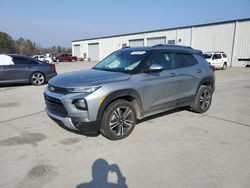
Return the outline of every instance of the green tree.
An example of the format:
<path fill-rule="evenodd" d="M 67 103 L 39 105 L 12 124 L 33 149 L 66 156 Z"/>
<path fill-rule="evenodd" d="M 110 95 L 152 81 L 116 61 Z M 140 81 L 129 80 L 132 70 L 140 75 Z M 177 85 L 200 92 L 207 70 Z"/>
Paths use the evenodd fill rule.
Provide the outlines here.
<path fill-rule="evenodd" d="M 15 53 L 15 45 L 14 41 L 11 36 L 10 37 L 7 33 L 1 32 L 0 33 L 0 54 L 3 53 Z"/>
<path fill-rule="evenodd" d="M 15 41 L 15 46 L 18 54 L 25 54 L 25 39 L 21 37 L 19 39 Z"/>

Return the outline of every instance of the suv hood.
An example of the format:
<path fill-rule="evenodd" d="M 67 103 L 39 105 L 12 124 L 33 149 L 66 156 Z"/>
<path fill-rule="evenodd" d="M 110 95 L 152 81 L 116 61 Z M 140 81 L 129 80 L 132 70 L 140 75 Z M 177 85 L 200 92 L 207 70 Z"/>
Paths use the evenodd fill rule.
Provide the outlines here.
<path fill-rule="evenodd" d="M 75 88 L 89 86 L 96 86 L 101 85 L 107 83 L 121 81 L 129 79 L 130 75 L 128 74 L 123 73 L 119 72 L 115 72 L 105 71 L 92 69 L 90 70 L 84 71 L 80 71 L 62 74 L 58 75 L 50 80 L 49 83 L 53 86 L 63 88 Z"/>

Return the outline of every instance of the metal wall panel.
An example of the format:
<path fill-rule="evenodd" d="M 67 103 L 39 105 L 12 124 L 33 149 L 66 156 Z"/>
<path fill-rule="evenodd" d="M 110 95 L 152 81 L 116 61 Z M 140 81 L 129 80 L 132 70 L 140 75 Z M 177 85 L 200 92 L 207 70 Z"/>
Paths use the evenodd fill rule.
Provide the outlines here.
<path fill-rule="evenodd" d="M 241 67 L 245 66 L 247 62 L 242 61 L 238 61 L 239 58 L 250 58 L 250 22 L 244 21 L 246 22 L 237 22 L 236 24 L 235 39 L 233 53 L 233 66 L 241 66 Z"/>
<path fill-rule="evenodd" d="M 99 59 L 99 43 L 91 43 L 89 44 L 88 45 L 88 58 L 92 59 L 90 60 L 93 61 L 98 61 Z"/>
<path fill-rule="evenodd" d="M 198 27 L 194 27 L 192 33 L 192 47 L 202 50 L 203 52 L 210 51 L 223 51 L 227 54 L 228 58 L 228 65 L 230 65 L 231 61 L 231 55 L 233 46 L 234 27 L 234 23 L 228 23 L 224 24 L 221 24 L 213 25 Z"/>
<path fill-rule="evenodd" d="M 166 44 L 166 37 L 155 37 L 153 38 L 147 38 L 147 46 L 151 46 L 159 44 Z"/>
<path fill-rule="evenodd" d="M 177 34 L 177 39 L 176 44 L 180 45 L 191 46 L 191 32 L 192 28 L 186 28 L 184 29 L 178 29 Z"/>

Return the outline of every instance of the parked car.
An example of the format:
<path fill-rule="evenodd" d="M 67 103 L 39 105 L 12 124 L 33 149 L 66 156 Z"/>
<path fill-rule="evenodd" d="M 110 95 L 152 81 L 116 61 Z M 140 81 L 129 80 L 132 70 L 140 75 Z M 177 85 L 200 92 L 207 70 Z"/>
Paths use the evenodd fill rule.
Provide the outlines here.
<path fill-rule="evenodd" d="M 75 56 L 73 56 L 69 54 L 62 54 L 60 55 L 55 57 L 54 60 L 55 61 L 59 62 L 64 61 L 69 61 L 69 62 L 73 61 L 77 61 L 78 58 Z"/>
<path fill-rule="evenodd" d="M 55 65 L 51 64 L 31 58 L 27 56 L 17 55 L 0 55 L 0 84 L 19 83 L 30 83 L 34 85 L 41 85 L 47 82 L 48 80 L 57 75 Z"/>
<path fill-rule="evenodd" d="M 106 137 L 112 140 L 122 139 L 128 136 L 134 128 L 137 120 L 162 112 L 172 109 L 185 106 L 190 106 L 193 111 L 199 113 L 205 113 L 209 108 L 212 101 L 212 96 L 215 86 L 214 72 L 211 67 L 204 58 L 201 51 L 186 47 L 174 45 L 157 45 L 152 47 L 126 48 L 117 51 L 113 53 L 100 62 L 90 70 L 63 74 L 57 76 L 49 81 L 49 84 L 44 93 L 47 113 L 52 119 L 71 129 L 86 132 L 100 132 Z"/>
<path fill-rule="evenodd" d="M 49 57 L 42 55 L 33 55 L 32 58 L 34 58 L 40 61 L 43 61 L 47 63 L 52 63 L 53 61 L 51 57 Z"/>
<path fill-rule="evenodd" d="M 209 64 L 213 65 L 216 69 L 220 69 L 225 70 L 227 67 L 227 55 L 223 52 L 205 52 L 204 55 L 205 58 Z"/>

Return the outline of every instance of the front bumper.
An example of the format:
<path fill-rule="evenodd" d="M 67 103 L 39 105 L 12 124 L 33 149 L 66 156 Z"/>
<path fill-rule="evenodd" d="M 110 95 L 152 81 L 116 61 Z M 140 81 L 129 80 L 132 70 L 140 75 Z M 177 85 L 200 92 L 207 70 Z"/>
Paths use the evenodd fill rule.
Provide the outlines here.
<path fill-rule="evenodd" d="M 47 111 L 48 116 L 52 118 L 55 122 L 60 123 L 60 125 L 62 125 L 72 130 L 75 130 L 80 131 L 86 133 L 95 133 L 99 132 L 100 128 L 100 123 L 102 123 L 98 121 L 86 122 L 77 122 L 77 119 L 68 117 L 62 117 L 52 113 L 46 108 L 45 109 L 46 113 Z"/>
<path fill-rule="evenodd" d="M 49 117 L 50 116 L 52 118 L 57 120 L 61 122 L 62 124 L 63 122 L 63 125 L 70 129 L 75 130 L 77 130 L 75 126 L 73 124 L 71 120 L 71 118 L 67 117 L 62 117 L 54 114 L 50 112 L 49 111 L 46 107 L 45 110 Z"/>
<path fill-rule="evenodd" d="M 75 99 L 82 98 L 86 98 L 85 94 L 74 93 L 65 95 L 66 94 L 63 94 L 52 92 L 47 88 L 46 87 L 44 94 L 44 96 L 46 104 L 46 109 L 45 109 L 48 115 L 55 121 L 64 127 L 67 127 L 68 129 L 81 131 L 82 132 L 99 132 L 100 126 L 100 122 L 98 121 L 94 118 L 90 119 L 90 112 L 86 110 L 80 110 L 74 107 L 73 108 L 72 101 Z"/>

